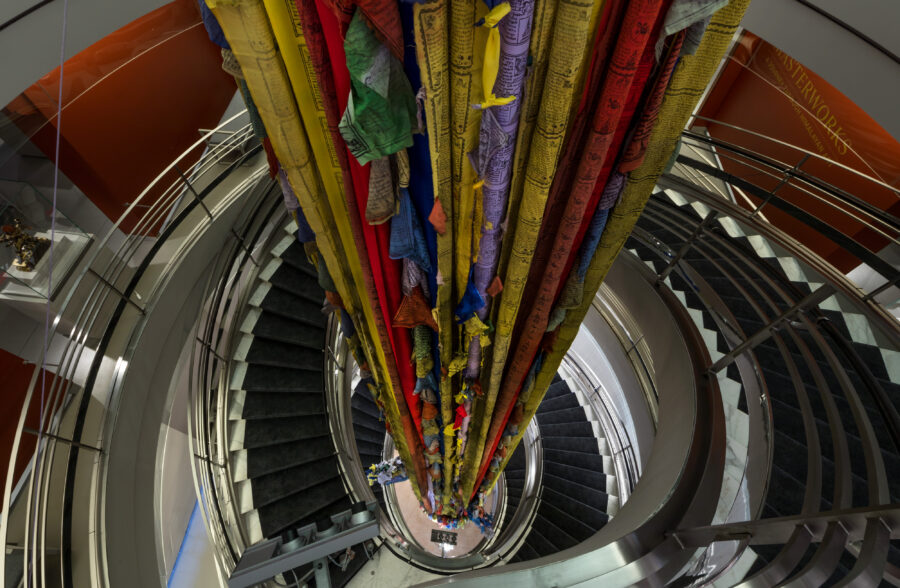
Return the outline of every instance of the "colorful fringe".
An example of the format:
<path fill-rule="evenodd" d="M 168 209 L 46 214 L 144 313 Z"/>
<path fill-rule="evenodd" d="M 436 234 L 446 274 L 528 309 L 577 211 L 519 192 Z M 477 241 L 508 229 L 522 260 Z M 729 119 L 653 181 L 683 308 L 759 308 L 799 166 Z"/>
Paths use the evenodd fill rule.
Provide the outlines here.
<path fill-rule="evenodd" d="M 296 0 L 296 10 L 277 0 L 207 0 L 230 48 L 225 64 L 239 79 L 258 136 L 266 143 L 273 175 L 277 173 L 300 237 L 318 272 L 363 376 L 361 384 L 381 408 L 402 460 L 375 467 L 372 478 L 394 483 L 410 472 L 413 489 L 428 514 L 449 529 L 469 519 L 488 533 L 494 521 L 480 506 L 523 435 L 605 275 L 632 228 L 674 148 L 681 131 L 726 48 L 749 0 L 682 0 L 609 0 L 587 3 L 571 0 L 511 0 L 504 2 L 433 0 L 411 4 L 388 0 Z"/>

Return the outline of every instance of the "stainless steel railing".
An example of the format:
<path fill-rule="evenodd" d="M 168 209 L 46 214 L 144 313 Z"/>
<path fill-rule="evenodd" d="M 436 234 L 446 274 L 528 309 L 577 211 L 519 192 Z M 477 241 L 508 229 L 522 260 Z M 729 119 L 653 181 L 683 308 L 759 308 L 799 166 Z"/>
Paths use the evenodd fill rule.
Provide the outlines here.
<path fill-rule="evenodd" d="M 777 191 L 761 192 L 748 179 L 724 172 L 683 152 L 676 165 L 723 180 L 761 199 L 752 209 L 696 186 L 681 175 L 665 175 L 660 183 L 714 216 L 699 219 L 665 208 L 659 199 L 650 200 L 644 221 L 669 230 L 669 243 L 636 230 L 635 236 L 668 264 L 654 279 L 661 284 L 672 275 L 695 285 L 697 293 L 724 333 L 731 350 L 703 367 L 709 379 L 734 362 L 739 366 L 747 397 L 751 428 L 744 481 L 751 499 L 751 518 L 717 525 L 698 525 L 696 491 L 708 496 L 715 484 L 705 480 L 719 437 L 695 430 L 689 452 L 696 457 L 680 466 L 679 484 L 651 517 L 614 525 L 600 538 L 550 561 L 513 566 L 507 572 L 536 580 L 556 570 L 562 578 L 606 578 L 615 585 L 651 578 L 672 580 L 681 568 L 649 563 L 689 561 L 688 552 L 726 541 L 740 542 L 733 556 L 694 579 L 707 582 L 731 568 L 746 546 L 781 544 L 780 552 L 746 584 L 757 585 L 788 576 L 810 545 L 819 545 L 809 566 L 798 573 L 810 582 L 826 575 L 845 549 L 857 558 L 851 573 L 857 580 L 883 572 L 898 577 L 897 570 L 885 564 L 886 545 L 897 516 L 883 452 L 897 447 L 897 408 L 848 338 L 826 322 L 824 312 L 836 307 L 857 317 L 880 349 L 900 353 L 900 330 L 892 314 L 880 303 L 897 282 L 897 270 L 877 252 L 853 243 L 853 235 L 832 230 L 825 233 L 883 276 L 882 282 L 863 289 L 766 219 L 765 206 L 776 207 L 819 231 L 828 223 L 779 196 Z M 116 326 L 136 330 L 163 277 L 151 267 L 162 246 L 189 218 L 215 219 L 205 199 L 232 171 L 258 154 L 248 125 L 206 152 L 195 165 L 180 167 L 211 133 L 171 165 L 129 207 L 114 228 L 139 209 L 142 213 L 131 236 L 107 258 L 111 231 L 92 250 L 65 297 L 49 334 L 64 341 L 57 372 L 43 384 L 35 373 L 20 419 L 11 460 L 17 459 L 29 407 L 40 399 L 38 443 L 19 500 L 26 512 L 21 530 L 28 585 L 75 584 L 76 578 L 103 585 L 103 540 L 96 536 L 86 545 L 74 544 L 73 516 L 81 516 L 97 529 L 100 496 L 94 491 L 102 481 L 103 444 L 115 407 L 113 394 L 128 364 L 103 365 Z M 232 326 L 243 299 L 242 280 L 254 272 L 252 251 L 266 238 L 263 210 L 223 255 L 209 285 L 212 296 L 207 317 L 199 323 L 192 373 L 195 377 L 192 432 L 198 454 L 194 467 L 208 525 L 220 531 L 222 565 L 227 567 L 245 545 L 230 491 L 227 463 L 218 460 L 227 437 L 227 382 L 223 382 L 222 358 L 229 357 L 226 338 L 217 338 L 219 326 Z M 799 513 L 759 519 L 767 495 L 772 459 L 772 407 L 754 348 L 770 339 L 785 358 L 789 379 L 797 394 L 807 446 L 803 507 Z M 794 184 L 817 201 L 897 244 L 897 219 L 803 172 L 804 164 L 816 154 L 803 153 L 797 163 L 779 162 L 735 146 L 686 133 L 684 144 L 738 160 L 753 171 Z M 818 288 L 812 296 L 800 294 L 744 248 L 738 247 L 715 227 L 727 220 L 797 261 Z M 684 256 L 688 250 L 700 251 L 735 283 L 762 326 L 755 332 L 744 332 L 730 308 Z M 834 464 L 833 509 L 821 512 L 823 444 L 803 373 L 809 373 L 824 409 Z M 847 438 L 848 423 L 859 433 L 864 475 L 855 474 Z M 87 423 L 92 395 L 112 402 L 98 423 Z M 695 415 L 720 401 L 700 382 L 700 391 L 692 409 Z M 88 549 L 92 563 L 86 575 L 73 570 L 73 550 Z M 853 475 L 866 480 L 866 506 L 853 507 Z M 458 580 L 486 586 L 497 571 L 476 571 Z M 4 491 L 4 513 L 10 512 L 14 482 L 9 474 Z M 0 533 L 10 545 L 10 516 L 0 521 Z M 88 480 L 76 480 L 76 470 L 90 463 Z M 834 388 L 849 412 L 843 413 L 833 395 L 821 392 Z M 90 506 L 83 515 L 72 513 L 82 499 Z M 76 376 L 76 368 L 87 365 L 87 377 Z M 165 188 L 156 199 L 148 196 L 164 184 Z M 78 457 L 87 455 L 100 457 L 91 463 Z M 871 179 L 881 189 L 897 190 Z"/>
<path fill-rule="evenodd" d="M 694 288 L 708 309 L 715 310 L 716 288 L 701 287 L 705 276 L 677 254 L 688 248 L 707 259 L 723 275 L 728 276 L 748 307 L 758 315 L 760 327 L 732 344 L 732 349 L 708 367 L 711 377 L 739 358 L 747 359 L 761 370 L 752 350 L 765 341 L 773 341 L 784 360 L 800 408 L 806 444 L 805 483 L 802 511 L 795 513 L 764 513 L 762 520 L 725 523 L 703 534 L 699 530 L 674 533 L 688 548 L 724 541 L 741 541 L 750 547 L 770 541 L 785 544 L 777 556 L 748 580 L 747 585 L 771 585 L 786 579 L 812 542 L 820 542 L 812 565 L 797 575 L 811 581 L 825 581 L 834 570 L 840 555 L 850 541 L 863 540 L 849 576 L 859 579 L 873 573 L 896 576 L 896 570 L 873 557 L 873 552 L 886 557 L 887 535 L 863 527 L 855 536 L 837 529 L 815 536 L 801 530 L 804 520 L 820 520 L 820 499 L 834 503 L 827 516 L 850 524 L 856 515 L 852 508 L 865 506 L 885 520 L 900 514 L 889 506 L 898 501 L 889 489 L 884 460 L 897 451 L 895 413 L 890 397 L 876 379 L 866 374 L 866 363 L 855 347 L 821 312 L 838 308 L 880 336 L 871 340 L 872 347 L 896 354 L 898 323 L 840 275 L 822 276 L 806 266 L 803 273 L 815 288 L 811 296 L 792 290 L 790 280 L 741 247 L 711 223 L 704 227 L 702 218 L 674 210 L 661 193 L 649 205 L 640 225 L 657 229 L 653 235 L 637 229 L 634 236 L 657 253 L 668 264 L 657 278 L 662 280 L 673 266 Z M 679 188 L 680 197 L 704 205 L 698 210 L 715 212 L 722 226 L 733 221 L 755 240 L 763 237 L 752 229 L 762 229 L 775 238 L 779 233 L 751 213 L 672 178 L 666 178 L 660 185 Z M 780 432 L 778 427 L 765 434 L 765 426 L 754 435 L 756 448 L 748 452 L 748 459 L 771 464 L 772 436 Z M 823 494 L 823 453 L 834 453 L 833 495 Z M 827 439 L 821 439 L 810 395 L 823 405 L 827 421 Z M 748 408 L 762 403 L 771 414 L 772 405 L 764 384 L 759 394 L 747 394 Z M 863 465 L 852 459 L 848 438 L 851 429 L 857 437 Z M 759 492 L 766 484 L 757 480 L 754 503 L 761 508 L 772 488 Z M 865 496 L 853 496 L 853 479 L 865 480 Z M 779 542 L 765 536 L 766 530 L 780 526 L 783 533 Z M 800 373 L 812 374 L 814 392 L 810 392 Z M 848 371 L 848 364 L 861 374 L 863 389 Z M 803 253 L 798 244 L 781 235 L 784 245 L 793 245 L 795 254 Z M 772 514 L 791 515 L 792 521 L 772 520 Z M 789 347 L 799 350 L 803 365 L 799 365 Z M 722 570 L 711 569 L 702 580 L 708 581 Z M 767 475 L 769 467 L 756 467 L 756 476 Z M 737 326 L 733 317 L 721 318 L 722 323 Z M 760 432 L 768 439 L 768 451 L 763 450 Z M 830 438 L 833 448 L 822 445 Z"/>
<path fill-rule="evenodd" d="M 897 271 L 883 251 L 870 249 L 855 240 L 859 226 L 894 245 L 900 232 L 896 217 L 807 172 L 813 160 L 829 163 L 818 155 L 763 137 L 796 155 L 795 161 L 781 161 L 693 132 L 685 132 L 675 168 L 659 180 L 660 192 L 651 199 L 632 237 L 650 256 L 637 267 L 682 316 L 693 309 L 671 287 L 675 279 L 699 300 L 727 348 L 709 350 L 699 364 L 705 382 L 712 383 L 732 364 L 736 366 L 746 409 L 746 455 L 738 470 L 739 494 L 726 495 L 721 481 L 715 496 L 697 488 L 692 500 L 684 502 L 681 521 L 656 514 L 626 528 L 607 529 L 576 547 L 553 556 L 496 570 L 483 570 L 455 577 L 455 582 L 467 586 L 493 586 L 501 573 L 505 582 L 625 586 L 651 581 L 703 585 L 728 579 L 746 586 L 773 586 L 788 579 L 814 586 L 829 579 L 842 559 L 848 565 L 842 582 L 876 582 L 883 576 L 900 582 L 900 570 L 888 561 L 888 538 L 897 537 L 900 510 L 895 473 L 888 468 L 898 451 L 896 405 L 900 381 L 896 362 L 900 355 L 900 328 L 895 317 Z M 805 480 L 798 512 L 778 513 L 770 506 L 780 489 L 772 486 L 775 437 L 784 433 L 784 407 L 774 405 L 785 385 L 795 392 L 805 450 L 797 475 Z M 776 208 L 834 242 L 881 277 L 862 284 L 850 279 L 766 216 L 767 207 Z M 783 380 L 771 381 L 758 347 L 763 343 L 771 344 L 784 362 Z M 712 513 L 697 517 L 701 499 L 722 501 L 723 519 L 716 523 Z M 845 167 L 854 179 L 896 195 L 900 191 L 874 178 Z M 738 300 L 720 295 L 720 274 L 739 294 Z M 811 207 L 791 200 L 788 184 L 810 199 Z M 724 435 L 709 440 L 724 445 L 734 433 L 726 422 Z M 686 466 L 677 485 L 697 484 Z M 828 319 L 846 315 L 853 333 Z M 758 553 L 768 555 L 747 575 L 748 563 Z M 642 500 L 647 488 L 639 486 L 629 506 Z M 695 415 L 701 429 L 720 426 Z M 649 464 L 643 475 L 657 476 L 659 464 Z M 753 182 L 762 178 L 776 187 L 767 191 Z M 798 289 L 793 281 L 805 276 L 809 290 Z M 723 474 L 707 465 L 700 477 Z M 667 411 L 660 408 L 660 427 L 666 428 Z M 734 232 L 747 237 L 747 243 L 736 243 Z M 728 159 L 731 174 L 717 163 Z M 638 536 L 644 538 L 641 549 L 634 549 Z M 660 512 L 677 500 L 661 503 Z M 699 333 L 701 325 L 685 326 Z M 805 555 L 809 563 L 797 569 Z"/>
<path fill-rule="evenodd" d="M 204 136 L 171 163 L 129 206 L 103 238 L 94 243 L 76 273 L 70 279 L 47 334 L 47 345 L 60 348 L 56 371 L 43 378 L 37 369 L 27 391 L 10 458 L 11 465 L 18 459 L 23 437 L 31 434 L 25 424 L 30 410 L 40 414 L 31 466 L 21 493 L 13 497 L 13 467 L 9 468 L 3 495 L 3 518 L 0 522 L 0 533 L 7 544 L 20 544 L 24 552 L 25 586 L 105 584 L 105 549 L 102 543 L 103 482 L 106 451 L 105 442 L 114 423 L 117 389 L 128 367 L 121 341 L 140 331 L 147 309 L 181 250 L 161 251 L 173 236 L 190 242 L 190 235 L 215 220 L 210 195 L 237 168 L 254 160 L 261 148 L 253 142 L 251 127 L 247 123 L 240 131 L 208 150 Z M 133 222 L 130 235 L 118 246 L 111 247 L 111 238 L 126 220 Z M 245 111 L 226 121 L 222 127 L 247 120 Z M 108 354 L 120 357 L 116 362 L 103 361 Z M 83 529 L 97 530 L 86 537 L 80 535 Z M 21 520 L 11 512 L 24 512 Z"/>
<path fill-rule="evenodd" d="M 261 189 L 267 193 L 278 192 L 275 197 L 263 198 L 254 213 L 249 216 L 230 247 L 220 253 L 209 279 L 204 296 L 205 303 L 197 322 L 191 356 L 188 410 L 188 433 L 194 458 L 191 463 L 200 512 L 213 544 L 218 571 L 225 577 L 233 570 L 244 550 L 250 545 L 235 494 L 233 465 L 229 453 L 230 359 L 233 354 L 233 344 L 256 276 L 270 240 L 288 220 L 281 202 L 280 190 L 274 181 L 265 181 Z"/>

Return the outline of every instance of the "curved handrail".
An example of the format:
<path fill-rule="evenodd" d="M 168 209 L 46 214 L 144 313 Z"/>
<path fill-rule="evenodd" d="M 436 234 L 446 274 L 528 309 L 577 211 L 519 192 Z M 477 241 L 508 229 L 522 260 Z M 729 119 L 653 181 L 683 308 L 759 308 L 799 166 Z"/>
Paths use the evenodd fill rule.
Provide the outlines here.
<path fill-rule="evenodd" d="M 278 200 L 266 207 L 263 200 L 260 209 L 248 219 L 244 234 L 220 254 L 216 269 L 212 272 L 204 296 L 207 303 L 197 322 L 191 359 L 189 395 L 189 435 L 195 459 L 191 462 L 195 487 L 204 522 L 214 540 L 216 560 L 221 573 L 231 573 L 245 548 L 250 544 L 240 520 L 233 483 L 234 476 L 226 448 L 229 436 L 227 431 L 230 382 L 229 359 L 232 355 L 234 338 L 243 317 L 241 311 L 251 293 L 250 286 L 260 269 L 251 253 L 278 233 L 272 229 L 282 225 L 288 216 Z M 275 186 L 271 180 L 266 187 L 267 191 Z"/>
<path fill-rule="evenodd" d="M 778 139 L 738 126 L 706 117 L 696 116 L 698 120 L 717 124 L 750 137 L 770 142 L 774 149 L 789 149 L 797 154 L 797 163 L 786 162 L 736 144 L 688 130 L 682 132 L 683 145 L 708 152 L 720 160 L 731 160 L 740 167 L 734 174 L 719 167 L 693 158 L 683 152 L 677 157 L 677 163 L 690 167 L 744 190 L 761 199 L 761 204 L 751 211 L 754 217 L 760 217 L 764 206 L 771 204 L 828 238 L 880 273 L 886 280 L 886 285 L 900 281 L 900 271 L 876 252 L 871 251 L 857 241 L 853 235 L 843 233 L 830 219 L 821 218 L 802 205 L 780 196 L 777 192 L 786 184 L 796 188 L 848 221 L 859 224 L 891 243 L 900 244 L 900 219 L 895 215 L 861 198 L 806 172 L 803 168 L 810 159 L 838 168 L 875 189 L 889 191 L 900 199 L 900 190 L 880 180 L 841 163 Z M 757 179 L 761 175 L 779 183 L 772 191 L 759 187 Z M 750 169 L 747 173 L 740 172 L 746 168 Z"/>
<path fill-rule="evenodd" d="M 57 452 L 68 448 L 63 510 L 72 511 L 75 472 L 79 451 L 103 448 L 91 446 L 83 434 L 88 400 L 95 391 L 103 356 L 112 336 L 113 326 L 125 316 L 126 308 L 133 314 L 142 314 L 159 281 L 150 276 L 150 286 L 140 294 L 151 261 L 169 236 L 195 210 L 203 209 L 212 217 L 203 200 L 212 188 L 196 193 L 183 172 L 147 209 L 138 224 L 138 234 L 129 237 L 111 261 L 94 270 L 100 251 L 107 246 L 111 234 L 167 173 L 178 169 L 178 159 L 134 202 L 99 244 L 70 287 L 52 330 L 53 335 L 71 326 L 71 334 L 64 349 L 58 373 L 54 375 L 44 398 L 46 408 L 40 428 L 43 436 L 37 446 L 28 489 L 29 538 L 25 547 L 33 584 L 45 579 L 48 572 L 47 554 L 48 534 L 46 514 L 53 498 L 50 480 L 61 471 L 52 467 Z M 844 296 L 869 320 L 875 322 L 895 347 L 900 338 L 896 321 L 868 295 L 863 295 L 847 278 L 800 244 L 748 210 L 671 176 L 665 176 L 660 183 L 686 191 L 699 202 L 739 220 L 809 264 L 824 280 Z M 813 333 L 810 346 L 798 335 L 799 327 L 780 321 L 779 326 L 798 347 L 819 384 L 825 381 L 809 350 L 823 354 L 831 368 L 839 374 L 839 391 L 847 398 L 863 439 L 873 501 L 883 500 L 885 472 L 877 453 L 877 440 L 860 399 L 842 372 L 832 349 L 818 331 L 816 321 L 801 312 L 797 319 L 805 332 Z M 205 175 L 228 153 L 243 150 L 252 137 L 247 126 L 195 164 L 192 175 Z M 682 529 L 674 533 L 675 542 L 666 540 L 613 574 L 626 578 L 632 568 L 645 558 L 680 553 L 678 544 L 691 536 L 693 529 Z M 101 337 L 83 391 L 75 390 L 67 380 L 87 350 L 89 340 Z M 61 435 L 64 412 L 80 399 L 73 436 L 67 439 Z M 30 385 L 14 444 L 13 460 L 24 429 L 24 419 L 38 385 L 37 373 Z M 831 432 L 839 442 L 844 434 L 836 407 L 826 402 Z M 140 248 L 159 223 L 170 216 L 175 220 L 162 231 L 148 253 L 143 253 Z M 60 559 L 67 583 L 72 585 L 71 545 L 64 545 Z M 839 475 L 846 486 L 848 459 L 845 440 L 838 457 Z M 215 177 L 213 187 L 245 160 L 259 151 L 258 146 Z M 683 475 L 679 483 L 694 487 L 706 470 L 694 468 L 690 470 L 698 478 Z M 630 534 L 632 538 L 659 530 L 649 528 L 658 522 L 650 519 Z M 798 301 L 788 286 L 778 286 L 776 295 L 789 303 Z M 822 545 L 822 554 L 831 549 L 843 535 L 831 532 Z M 874 531 L 864 542 L 865 553 L 872 553 L 872 545 L 885 539 Z M 776 315 L 779 305 L 760 289 L 757 293 Z M 8 512 L 11 495 L 11 472 L 4 493 L 4 510 Z M 63 522 L 62 540 L 71 542 L 71 522 Z M 885 421 L 891 424 L 890 403 L 883 406 Z M 824 328 L 828 336 L 840 342 L 840 334 Z M 0 532 L 6 539 L 8 521 L 4 518 Z M 207 487 L 214 488 L 214 477 L 205 475 Z M 632 553 L 626 547 L 626 543 L 615 542 L 614 547 Z M 181 198 L 189 192 L 193 199 L 184 205 Z M 223 436 L 204 431 L 207 440 Z M 208 363 L 198 362 L 197 369 L 210 369 Z M 125 368 L 121 367 L 112 372 L 120 378 Z M 129 262 L 137 263 L 137 270 L 131 274 Z M 852 348 L 845 345 L 843 351 L 853 357 Z M 866 366 L 857 356 L 857 365 Z M 842 497 L 838 506 L 847 506 Z M 94 281 L 85 280 L 90 273 Z"/>
<path fill-rule="evenodd" d="M 29 584 L 36 583 L 45 576 L 48 559 L 45 548 L 55 532 L 48 533 L 46 513 L 52 499 L 51 493 L 64 488 L 62 512 L 70 512 L 75 491 L 73 474 L 81 450 L 102 450 L 93 439 L 82 439 L 88 402 L 93 394 L 101 362 L 115 325 L 129 307 L 142 314 L 158 280 L 151 280 L 150 288 L 141 292 L 138 287 L 146 288 L 147 269 L 164 242 L 195 208 L 206 206 L 192 184 L 185 177 L 165 186 L 166 177 L 181 164 L 196 177 L 211 181 L 202 192 L 207 195 L 242 162 L 259 152 L 259 147 L 246 149 L 253 134 L 248 123 L 242 129 L 206 152 L 195 163 L 186 164 L 217 130 L 207 133 L 170 164 L 131 204 L 84 259 L 82 268 L 72 278 L 49 332 L 48 340 L 61 336 L 65 341 L 57 371 L 40 391 L 36 376 L 29 384 L 10 461 L 16 460 L 26 414 L 39 394 L 43 397 L 42 420 L 27 492 L 27 510 L 26 563 L 31 575 Z M 62 517 L 61 541 L 59 559 L 63 580 L 71 586 L 71 515 Z M 109 250 L 110 238 L 138 206 L 147 206 L 131 233 L 118 248 Z M 91 343 L 94 357 L 81 390 L 74 388 L 75 372 Z M 10 512 L 13 471 L 10 467 L 4 491 L 4 512 Z M 64 473 L 51 465 L 59 448 L 68 452 Z M 238 153 L 240 158 L 215 174 L 214 166 L 232 153 Z M 76 408 L 75 422 L 60 435 L 64 415 Z M 219 128 L 223 128 L 247 117 L 246 110 L 225 121 Z M 154 227 L 177 211 L 170 225 L 157 233 Z M 0 536 L 8 537 L 8 516 L 0 524 Z M 144 202 L 159 186 L 164 189 L 148 206 Z M 194 197 L 189 203 L 182 203 L 181 195 L 189 192 Z M 141 250 L 147 239 L 156 239 L 148 251 Z M 114 368 L 113 375 L 122 376 L 124 365 Z M 71 405 L 80 396 L 78 406 Z M 91 340 L 99 338 L 99 346 Z"/>
<path fill-rule="evenodd" d="M 897 351 L 900 332 L 897 321 L 869 296 L 859 290 L 849 279 L 801 244 L 758 216 L 726 199 L 669 174 L 660 179 L 660 187 L 672 188 L 721 216 L 727 216 L 800 259 L 818 274 L 808 279 L 830 285 L 811 305 L 801 305 L 807 298 L 773 269 L 739 248 L 722 235 L 670 206 L 663 211 L 652 197 L 645 212 L 647 219 L 667 229 L 675 240 L 667 245 L 645 235 L 642 239 L 656 254 L 688 283 L 703 282 L 703 275 L 691 271 L 690 263 L 682 259 L 684 248 L 694 248 L 727 276 L 735 276 L 735 286 L 766 327 L 758 333 L 743 333 L 727 309 L 708 301 L 699 283 L 696 291 L 719 323 L 751 341 L 736 357 L 748 356 L 754 366 L 753 346 L 773 329 L 772 342 L 786 358 L 790 378 L 797 390 L 807 441 L 807 479 L 801 514 L 791 520 L 757 519 L 769 489 L 767 481 L 772 457 L 772 440 L 752 451 L 750 460 L 765 461 L 763 482 L 755 496 L 758 506 L 751 509 L 751 520 L 742 524 L 727 522 L 714 527 L 684 527 L 669 533 L 675 544 L 662 543 L 652 552 L 655 557 L 671 556 L 722 541 L 736 541 L 736 550 L 717 567 L 702 567 L 702 582 L 710 582 L 733 565 L 745 547 L 753 545 L 757 533 L 770 533 L 777 528 L 785 539 L 780 554 L 745 584 L 755 587 L 784 581 L 812 541 L 819 543 L 817 555 L 799 575 L 812 583 L 829 576 L 848 538 L 862 539 L 859 560 L 850 577 L 871 575 L 864 566 L 872 563 L 882 570 L 887 535 L 876 526 L 866 524 L 863 538 L 858 515 L 850 509 L 850 480 L 859 468 L 852 466 L 844 425 L 850 420 L 859 432 L 869 494 L 867 499 L 874 508 L 888 508 L 887 480 L 879 444 L 869 414 L 874 405 L 864 405 L 860 390 L 855 390 L 836 354 L 842 352 L 861 374 L 862 380 L 878 403 L 874 407 L 885 421 L 891 423 L 890 405 L 871 374 L 866 375 L 865 364 L 841 333 L 825 319 L 817 307 L 833 292 L 847 299 L 848 305 L 883 334 L 882 344 Z M 832 523 L 827 532 L 803 530 L 804 519 L 817 529 L 822 485 L 822 459 L 816 423 L 803 380 L 787 347 L 788 342 L 798 350 L 804 369 L 811 373 L 827 418 L 827 430 L 835 448 L 835 509 L 826 514 L 847 522 L 847 533 Z M 510 574 L 525 581 L 544 580 L 552 567 L 554 580 L 564 586 L 571 567 L 588 565 L 581 555 L 601 561 L 623 546 L 591 548 L 597 542 L 588 541 L 560 555 L 571 561 L 545 558 L 510 568 Z M 613 585 L 628 585 L 644 577 L 641 567 L 651 554 L 619 557 L 624 566 L 601 576 Z M 453 579 L 465 585 L 490 586 L 495 572 L 481 571 Z M 763 380 L 757 396 L 746 400 L 763 404 L 766 427 L 772 427 L 772 408 Z M 842 415 L 832 394 L 846 397 L 850 410 Z M 656 579 L 674 580 L 680 570 L 671 569 Z M 709 364 L 713 370 L 722 369 L 734 356 Z M 822 360 L 837 380 L 829 381 L 818 361 Z M 735 349 L 742 340 L 727 339 Z M 655 280 L 662 289 L 663 273 Z M 746 470 L 743 479 L 752 482 Z M 760 377 L 756 368 L 751 377 Z M 764 438 L 771 439 L 775 429 Z"/>
<path fill-rule="evenodd" d="M 826 338 L 832 341 L 856 367 L 866 365 L 839 332 L 812 308 L 796 316 L 803 331 L 811 337 L 813 348 L 824 356 L 830 369 L 837 375 L 838 392 L 847 398 L 857 428 L 860 432 L 865 458 L 871 505 L 890 503 L 879 445 L 863 404 Z M 770 308 L 779 314 L 784 306 L 796 303 L 802 296 L 792 285 L 779 283 L 782 279 L 767 264 L 753 263 L 750 257 L 714 231 L 705 231 L 702 238 L 691 242 L 690 246 L 706 256 L 709 262 L 717 266 L 716 256 L 727 250 L 723 264 L 727 263 L 731 269 L 719 268 L 723 275 L 738 275 L 753 287 L 754 292 L 747 292 L 739 284 L 733 283 L 764 323 L 770 323 L 772 317 L 764 307 Z M 821 468 L 818 438 L 804 386 L 779 335 L 772 335 L 773 339 L 784 356 L 797 392 L 808 440 L 807 483 L 802 514 L 810 515 L 818 512 L 821 484 Z M 850 459 L 840 414 L 831 393 L 822 395 L 832 438 L 839 448 L 836 452 L 836 478 L 842 485 L 836 486 L 835 503 L 836 508 L 850 508 Z M 766 586 L 782 581 L 798 561 L 810 539 L 809 534 L 795 532 L 787 542 L 779 557 L 747 582 L 748 586 Z M 649 220 L 683 241 L 690 239 L 692 227 L 701 223 L 668 206 L 664 210 L 652 198 L 647 212 Z M 797 346 L 820 391 L 828 389 L 828 385 L 806 342 L 798 334 L 797 328 L 789 323 L 779 327 Z M 734 206 L 729 202 L 710 194 L 700 194 L 695 186 L 691 195 L 718 212 Z M 843 535 L 833 533 L 826 536 L 819 550 L 830 550 L 835 541 L 843 541 Z M 823 567 L 812 566 L 802 573 L 819 577 L 825 572 Z M 889 331 L 897 331 L 897 323 L 890 317 L 880 326 Z M 855 301 L 861 309 L 871 305 L 857 292 Z M 780 298 L 780 304 L 771 298 L 769 292 L 758 285 L 764 281 L 770 290 Z M 876 404 L 886 422 L 891 423 L 891 414 Z M 863 379 L 868 387 L 878 387 L 871 376 Z M 830 558 L 820 557 L 823 566 L 830 564 Z M 741 269 L 731 260 L 739 260 L 747 270 Z M 873 533 L 871 542 L 885 540 Z M 880 313 L 870 315 L 875 321 L 883 317 Z M 747 214 L 740 222 L 755 220 Z M 680 271 L 688 268 L 679 260 Z M 667 260 L 667 255 L 660 251 L 660 257 Z M 871 555 L 873 547 L 869 546 L 867 553 Z M 755 272 L 753 277 L 747 271 Z"/>

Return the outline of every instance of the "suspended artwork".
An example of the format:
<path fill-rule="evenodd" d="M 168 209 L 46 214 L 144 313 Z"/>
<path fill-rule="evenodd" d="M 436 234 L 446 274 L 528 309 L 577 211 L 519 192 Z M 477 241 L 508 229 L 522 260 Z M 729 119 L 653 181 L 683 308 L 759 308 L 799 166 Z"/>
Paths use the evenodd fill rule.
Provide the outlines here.
<path fill-rule="evenodd" d="M 682 129 L 724 54 L 749 0 L 424 0 L 295 0 L 204 0 L 215 18 L 206 23 L 222 47 L 227 70 L 237 77 L 258 136 L 263 140 L 306 249 L 363 374 L 362 385 L 382 410 L 401 459 L 374 466 L 372 480 L 395 481 L 408 475 L 423 510 L 448 528 L 468 519 L 487 530 L 492 522 L 480 507 L 535 413 L 600 284 L 672 156 Z"/>

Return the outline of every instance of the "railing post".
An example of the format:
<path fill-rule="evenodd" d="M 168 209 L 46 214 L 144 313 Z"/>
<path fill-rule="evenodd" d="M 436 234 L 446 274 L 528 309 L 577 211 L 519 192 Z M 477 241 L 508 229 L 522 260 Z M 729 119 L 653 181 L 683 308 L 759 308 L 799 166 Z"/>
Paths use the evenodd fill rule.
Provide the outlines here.
<path fill-rule="evenodd" d="M 898 275 L 887 281 L 883 284 L 874 290 L 865 295 L 862 299 L 867 302 L 873 299 L 891 287 L 896 285 L 899 280 L 900 282 L 900 273 Z"/>
<path fill-rule="evenodd" d="M 117 287 L 107 280 L 100 274 L 92 268 L 88 267 L 88 272 L 92 274 L 101 282 L 111 290 L 123 300 L 128 303 L 134 306 L 141 314 L 145 314 L 145 309 L 132 300 L 121 291 Z"/>
<path fill-rule="evenodd" d="M 718 216 L 718 212 L 714 210 L 709 212 L 706 216 L 695 228 L 686 241 L 675 255 L 671 259 L 665 268 L 658 274 L 657 283 L 663 282 L 676 265 L 690 249 L 696 240 L 709 224 Z"/>
<path fill-rule="evenodd" d="M 198 203 L 204 210 L 211 221 L 213 217 L 210 211 L 194 188 L 192 184 L 181 169 L 179 165 L 176 163 L 172 165 L 178 173 L 189 192 L 190 192 Z"/>
<path fill-rule="evenodd" d="M 228 362 L 220 355 L 216 351 L 211 345 L 211 344 L 203 340 L 199 337 L 195 337 L 196 341 L 209 350 L 212 355 L 221 362 L 226 363 Z"/>
<path fill-rule="evenodd" d="M 832 286 L 824 284 L 791 307 L 734 348 L 710 366 L 707 373 L 713 375 L 725 368 L 741 354 L 766 340 L 774 334 L 781 324 L 797 313 L 819 304 L 836 292 Z"/>
<path fill-rule="evenodd" d="M 70 445 L 75 447 L 87 449 L 102 453 L 102 449 L 53 434 L 39 431 L 29 427 L 23 427 L 23 432 L 39 437 L 47 437 Z"/>
<path fill-rule="evenodd" d="M 767 204 L 780 188 L 784 186 L 790 179 L 795 176 L 800 167 L 807 161 L 811 154 L 807 153 L 801 159 L 793 168 L 784 172 L 781 180 L 778 185 L 771 190 L 768 195 L 750 215 L 752 217 L 756 217 L 763 207 Z"/>
<path fill-rule="evenodd" d="M 245 251 L 254 266 L 259 267 L 259 263 L 257 261 L 253 256 L 251 252 L 246 245 L 244 238 L 238 234 L 234 228 L 231 228 L 231 233 L 240 243 L 241 248 Z"/>

